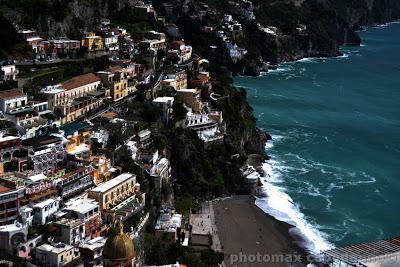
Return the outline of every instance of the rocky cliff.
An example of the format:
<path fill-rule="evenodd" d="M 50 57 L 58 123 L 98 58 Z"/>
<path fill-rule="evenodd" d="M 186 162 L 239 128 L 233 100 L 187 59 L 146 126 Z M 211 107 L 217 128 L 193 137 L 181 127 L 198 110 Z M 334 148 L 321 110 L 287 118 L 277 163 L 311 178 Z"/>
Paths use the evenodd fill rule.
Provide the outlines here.
<path fill-rule="evenodd" d="M 239 64 L 233 67 L 236 74 L 246 75 L 249 69 L 251 74 L 258 75 L 263 66 L 261 59 L 268 62 L 278 63 L 282 61 L 291 61 L 306 57 L 340 56 L 339 47 L 343 45 L 359 45 L 361 40 L 357 31 L 363 26 L 385 23 L 400 18 L 400 1 L 394 0 L 315 0 L 297 1 L 252 0 L 254 12 L 257 18 L 256 22 L 244 23 L 245 36 L 249 41 L 242 44 L 252 53 Z"/>
<path fill-rule="evenodd" d="M 69 35 L 74 35 L 79 30 L 92 30 L 94 26 L 97 26 L 101 18 L 107 18 L 114 17 L 126 6 L 130 6 L 137 1 L 131 0 L 87 0 L 83 1 L 79 0 L 17 0 L 13 1 L 0 1 L 0 15 L 4 17 L 20 28 L 32 28 L 37 30 L 42 36 L 51 37 L 57 37 Z"/>

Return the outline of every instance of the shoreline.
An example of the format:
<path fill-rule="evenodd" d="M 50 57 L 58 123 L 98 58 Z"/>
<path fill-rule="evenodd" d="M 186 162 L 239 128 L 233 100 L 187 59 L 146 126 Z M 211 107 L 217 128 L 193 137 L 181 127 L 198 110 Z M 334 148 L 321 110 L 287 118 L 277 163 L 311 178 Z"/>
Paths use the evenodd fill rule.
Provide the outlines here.
<path fill-rule="evenodd" d="M 272 216 L 266 213 L 255 204 L 255 197 L 248 195 L 239 195 L 221 200 L 214 200 L 212 203 L 214 211 L 215 221 L 218 230 L 218 234 L 224 253 L 224 257 L 225 266 L 291 266 L 289 265 L 303 267 L 307 265 L 306 257 L 310 255 L 307 250 L 300 245 L 301 241 L 293 236 L 290 231 L 294 226 L 278 220 Z M 255 255 L 258 253 L 266 258 L 260 262 L 251 262 L 251 255 Z M 272 258 L 279 255 L 285 258 L 284 262 L 278 261 L 272 262 Z M 246 262 L 239 260 L 235 262 L 236 258 L 242 255 L 249 257 Z M 300 257 L 303 260 L 299 261 Z"/>
<path fill-rule="evenodd" d="M 290 60 L 285 60 L 275 63 L 273 68 L 261 68 L 257 75 L 245 75 L 233 74 L 232 77 L 261 77 L 266 75 L 271 72 L 279 71 L 279 68 L 284 64 L 290 63 L 301 62 L 302 60 L 325 59 L 337 58 L 346 57 L 346 54 L 341 51 L 340 48 L 345 47 L 360 47 L 364 46 L 361 38 L 360 44 L 345 43 L 339 46 L 339 48 L 336 54 L 327 55 L 317 55 L 301 56 L 297 58 Z M 355 32 L 365 32 L 368 28 L 385 28 L 393 24 L 400 23 L 400 19 L 394 19 L 396 20 L 386 22 L 376 23 L 369 25 L 365 25 L 359 27 L 361 28 Z M 270 63 L 263 61 L 263 64 L 267 65 Z"/>
<path fill-rule="evenodd" d="M 265 211 L 254 202 L 254 206 L 268 219 L 265 220 L 274 221 L 275 226 L 274 230 L 282 237 L 286 238 L 288 244 L 292 244 L 296 251 L 302 251 L 306 255 L 313 255 L 313 251 L 307 245 L 308 237 L 300 231 L 300 233 L 296 232 L 299 230 L 298 226 L 291 224 L 279 219 L 279 215 L 277 218 Z M 266 175 L 266 171 L 262 168 L 264 164 L 270 164 L 268 153 L 268 149 L 265 149 L 264 155 L 258 154 L 248 155 L 247 164 L 252 166 L 263 176 L 259 179 L 270 179 L 269 175 Z M 349 56 L 344 51 L 340 50 L 341 54 L 337 56 L 327 57 L 305 57 L 294 60 L 281 62 L 278 64 L 276 69 L 273 69 L 258 76 L 259 77 L 266 75 L 270 72 L 278 71 L 282 70 L 283 66 L 289 63 L 293 63 L 311 60 L 317 60 L 341 58 L 345 58 Z M 385 28 L 393 24 L 400 23 L 400 19 L 395 21 L 363 27 L 363 30 L 368 30 L 368 28 Z M 262 189 L 262 186 L 258 186 L 258 195 L 260 199 L 269 198 L 268 194 Z M 362 43 L 359 45 L 344 45 L 339 48 L 341 49 L 347 47 L 361 47 L 366 45 Z M 250 76 L 240 76 L 243 77 L 252 77 Z M 268 136 L 268 132 L 262 131 L 265 132 Z"/>

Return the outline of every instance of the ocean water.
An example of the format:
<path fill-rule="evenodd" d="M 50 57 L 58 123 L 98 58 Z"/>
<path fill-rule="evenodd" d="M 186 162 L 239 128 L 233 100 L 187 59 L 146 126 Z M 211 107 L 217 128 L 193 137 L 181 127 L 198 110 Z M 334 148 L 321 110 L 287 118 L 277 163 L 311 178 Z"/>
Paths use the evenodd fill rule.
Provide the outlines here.
<path fill-rule="evenodd" d="M 316 252 L 335 246 L 340 246 L 386 238 L 400 235 L 400 214 L 398 210 L 400 201 L 400 23 L 393 23 L 382 27 L 370 28 L 361 33 L 363 41 L 362 47 L 343 47 L 344 56 L 339 58 L 305 59 L 295 62 L 281 64 L 278 70 L 270 72 L 261 77 L 235 77 L 236 86 L 245 88 L 250 102 L 258 119 L 258 126 L 272 135 L 273 141 L 267 144 L 266 151 L 272 158 L 264 167 L 270 177 L 263 179 L 263 188 L 269 197 L 258 198 L 256 204 L 280 220 L 289 222 L 297 227 L 294 231 L 307 237 L 307 248 Z"/>

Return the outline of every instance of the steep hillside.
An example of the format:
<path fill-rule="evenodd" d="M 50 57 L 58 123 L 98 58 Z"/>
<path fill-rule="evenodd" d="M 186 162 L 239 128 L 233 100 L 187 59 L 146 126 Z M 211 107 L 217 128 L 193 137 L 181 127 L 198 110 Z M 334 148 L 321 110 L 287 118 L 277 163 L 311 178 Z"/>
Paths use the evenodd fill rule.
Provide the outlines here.
<path fill-rule="evenodd" d="M 122 15 L 128 13 L 134 13 L 129 9 L 135 1 L 129 0 L 87 0 L 83 1 L 79 0 L 18 0 L 12 1 L 4 0 L 0 0 L 0 14 L 19 27 L 24 28 L 32 28 L 37 29 L 42 36 L 49 37 L 57 37 L 66 35 L 72 38 L 79 37 L 80 30 L 92 30 L 99 22 L 101 18 L 108 18 L 117 20 L 119 18 L 125 19 L 127 17 Z M 131 18 L 136 18 L 137 22 L 142 20 L 132 14 Z"/>
<path fill-rule="evenodd" d="M 256 18 L 255 22 L 250 22 L 242 17 L 241 23 L 244 25 L 245 37 L 241 45 L 251 52 L 245 60 L 234 67 L 234 71 L 239 74 L 246 74 L 246 70 L 251 67 L 253 74 L 258 74 L 262 66 L 260 60 L 276 63 L 283 61 L 289 61 L 307 57 L 336 56 L 340 54 L 339 47 L 344 44 L 353 45 L 359 45 L 361 40 L 357 31 L 362 26 L 384 23 L 400 18 L 400 1 L 393 0 L 293 0 L 251 0 Z M 216 6 L 240 17 L 240 9 L 228 4 L 223 5 L 220 1 Z M 276 27 L 276 34 L 267 34 L 259 26 L 266 27 Z"/>

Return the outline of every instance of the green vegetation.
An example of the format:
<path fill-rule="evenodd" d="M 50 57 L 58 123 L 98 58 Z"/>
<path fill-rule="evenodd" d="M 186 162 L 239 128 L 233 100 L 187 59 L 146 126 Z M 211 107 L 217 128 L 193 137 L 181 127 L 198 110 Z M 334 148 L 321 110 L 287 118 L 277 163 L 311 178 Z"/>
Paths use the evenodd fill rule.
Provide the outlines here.
<path fill-rule="evenodd" d="M 177 122 L 182 120 L 186 118 L 187 111 L 183 104 L 181 97 L 175 97 L 175 99 L 173 105 L 173 113 L 174 121 Z"/>
<path fill-rule="evenodd" d="M 186 196 L 179 197 L 179 199 L 175 199 L 174 207 L 176 208 L 177 212 L 183 215 L 184 216 L 189 216 L 193 204 L 192 203 L 192 198 L 190 195 L 186 195 Z"/>
<path fill-rule="evenodd" d="M 145 263 L 152 265 L 163 265 L 178 261 L 182 264 L 193 267 L 208 267 L 219 266 L 220 263 L 222 263 L 224 257 L 223 253 L 212 251 L 214 250 L 208 249 L 204 250 L 200 252 L 195 251 L 189 247 L 183 247 L 181 244 L 173 242 L 165 242 L 166 239 L 162 237 L 159 237 L 147 234 L 144 238 L 143 243 L 143 247 L 147 253 L 146 252 Z"/>
<path fill-rule="evenodd" d="M 33 58 L 34 55 L 32 50 L 27 43 L 23 39 L 21 34 L 18 34 L 12 23 L 0 15 L 0 38 L 1 42 L 0 49 L 0 59 L 15 58 L 13 59 L 26 58 Z"/>

